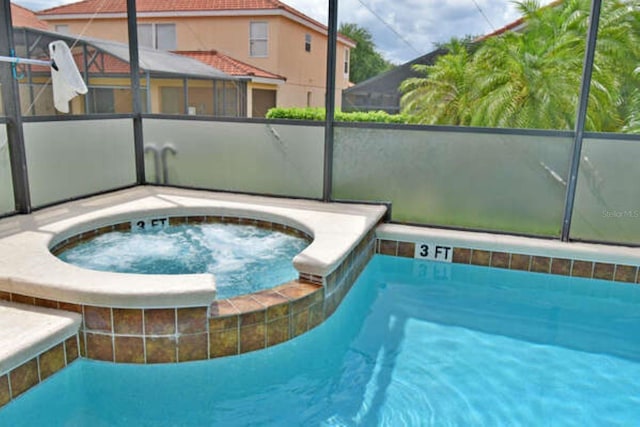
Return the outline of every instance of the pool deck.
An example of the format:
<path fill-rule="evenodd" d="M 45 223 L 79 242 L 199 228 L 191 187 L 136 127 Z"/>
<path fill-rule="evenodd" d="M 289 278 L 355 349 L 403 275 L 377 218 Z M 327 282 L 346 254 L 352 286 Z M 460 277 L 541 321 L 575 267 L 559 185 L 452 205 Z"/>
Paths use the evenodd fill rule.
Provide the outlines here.
<path fill-rule="evenodd" d="M 0 331 L 0 373 L 5 372 L 15 367 L 24 360 L 26 356 L 38 354 L 57 344 L 61 341 L 77 333 L 80 326 L 81 316 L 78 314 L 60 310 L 55 310 L 0 301 L 0 323 L 2 327 Z"/>

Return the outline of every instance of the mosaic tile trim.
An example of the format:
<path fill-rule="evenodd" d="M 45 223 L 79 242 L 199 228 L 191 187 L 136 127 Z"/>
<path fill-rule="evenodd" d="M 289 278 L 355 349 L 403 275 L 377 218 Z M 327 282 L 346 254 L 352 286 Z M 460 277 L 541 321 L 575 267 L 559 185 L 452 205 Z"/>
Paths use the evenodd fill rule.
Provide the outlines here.
<path fill-rule="evenodd" d="M 505 252 L 453 247 L 453 263 L 467 264 L 550 274 L 615 281 L 630 283 L 640 283 L 639 266 L 596 262 L 577 259 L 556 258 Z M 376 252 L 380 254 L 412 258 L 414 255 L 415 243 L 411 242 L 398 241 L 379 239 L 376 246 Z"/>
<path fill-rule="evenodd" d="M 185 216 L 169 217 L 169 226 L 189 224 L 215 224 L 213 223 L 244 225 L 249 225 L 268 230 L 278 231 L 290 235 L 304 239 L 311 243 L 312 237 L 306 233 L 296 228 L 282 224 L 273 222 L 240 217 L 218 216 Z M 115 231 L 127 232 L 132 230 L 130 222 L 123 222 L 102 227 L 74 235 L 59 242 L 53 246 L 50 250 L 52 254 L 57 255 L 78 245 L 87 241 L 91 240 L 100 235 Z"/>
<path fill-rule="evenodd" d="M 0 375 L 0 407 L 5 405 L 20 395 L 61 370 L 79 358 L 79 336 L 76 334 L 62 341 L 56 345 L 11 370 Z"/>

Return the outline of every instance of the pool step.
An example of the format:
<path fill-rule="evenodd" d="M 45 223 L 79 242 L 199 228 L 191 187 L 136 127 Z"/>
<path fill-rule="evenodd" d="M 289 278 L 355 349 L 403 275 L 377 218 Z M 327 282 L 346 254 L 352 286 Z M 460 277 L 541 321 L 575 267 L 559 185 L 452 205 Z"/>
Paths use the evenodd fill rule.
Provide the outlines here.
<path fill-rule="evenodd" d="M 78 357 L 78 333 L 82 319 L 80 314 L 4 301 L 0 301 L 0 407 L 17 396 L 64 367 Z"/>

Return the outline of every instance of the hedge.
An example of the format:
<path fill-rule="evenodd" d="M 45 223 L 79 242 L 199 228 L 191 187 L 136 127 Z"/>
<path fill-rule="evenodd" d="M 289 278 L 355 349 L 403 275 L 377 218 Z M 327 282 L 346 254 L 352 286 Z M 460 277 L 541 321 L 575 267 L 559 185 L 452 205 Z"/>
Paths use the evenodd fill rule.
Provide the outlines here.
<path fill-rule="evenodd" d="M 409 116 L 402 114 L 391 115 L 383 111 L 359 112 L 348 112 L 336 111 L 334 116 L 336 121 L 345 122 L 367 122 L 390 123 L 409 123 Z M 310 120 L 321 121 L 325 120 L 325 108 L 310 108 L 312 107 L 302 108 L 295 107 L 291 108 L 271 108 L 267 113 L 266 117 L 270 119 L 281 119 Z"/>

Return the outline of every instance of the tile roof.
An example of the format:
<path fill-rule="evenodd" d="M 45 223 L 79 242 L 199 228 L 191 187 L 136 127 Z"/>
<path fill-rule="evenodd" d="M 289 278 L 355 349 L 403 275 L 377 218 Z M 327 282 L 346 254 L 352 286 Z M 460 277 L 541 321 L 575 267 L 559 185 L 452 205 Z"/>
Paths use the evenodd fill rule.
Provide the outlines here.
<path fill-rule="evenodd" d="M 253 66 L 225 55 L 215 50 L 207 51 L 176 51 L 175 53 L 195 59 L 233 76 L 241 76 L 256 77 L 268 79 L 286 80 L 286 77 L 281 76 Z"/>
<path fill-rule="evenodd" d="M 14 27 L 24 27 L 40 29 L 48 29 L 47 24 L 39 19 L 34 12 L 17 4 L 11 3 L 11 8 L 12 22 Z"/>
<path fill-rule="evenodd" d="M 524 17 L 521 17 L 516 20 L 502 27 L 487 34 L 478 37 L 473 41 L 483 41 L 492 37 L 498 36 L 503 34 L 509 31 L 518 31 L 526 25 L 526 21 Z M 541 8 L 552 8 L 558 6 L 563 3 L 564 0 L 554 0 Z"/>
<path fill-rule="evenodd" d="M 173 1 L 167 0 L 136 0 L 136 13 L 169 12 L 193 12 L 255 10 L 282 10 L 287 11 L 313 24 L 326 28 L 326 26 L 278 0 L 177 0 Z M 54 15 L 108 13 L 126 13 L 126 2 L 122 0 L 86 0 L 78 2 L 46 9 L 38 12 L 40 16 Z"/>

